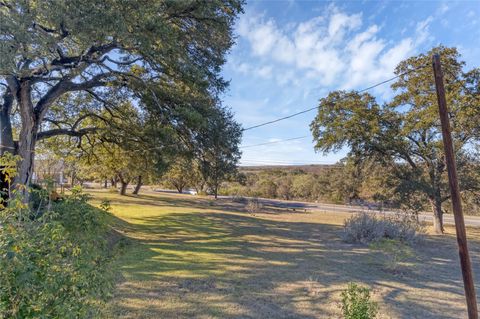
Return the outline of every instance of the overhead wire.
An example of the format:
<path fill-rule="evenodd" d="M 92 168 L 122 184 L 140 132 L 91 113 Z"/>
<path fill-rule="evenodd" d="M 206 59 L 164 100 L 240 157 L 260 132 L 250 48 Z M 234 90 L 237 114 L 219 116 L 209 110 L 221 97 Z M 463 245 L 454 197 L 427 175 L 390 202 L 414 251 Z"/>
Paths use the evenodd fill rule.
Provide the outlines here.
<path fill-rule="evenodd" d="M 288 116 L 277 119 L 263 123 L 253 126 L 245 128 L 241 131 L 245 131 L 257 128 L 263 126 L 271 124 L 300 115 L 311 111 L 317 109 L 317 107 L 313 107 L 290 115 Z"/>
<path fill-rule="evenodd" d="M 249 163 L 253 163 L 266 164 L 270 163 L 290 165 L 327 165 L 340 167 L 338 164 L 326 163 L 325 162 L 321 163 L 316 162 L 294 163 L 294 161 L 286 162 L 271 161 L 261 160 L 253 160 L 243 159 L 241 164 Z M 401 73 L 393 77 L 387 79 L 365 88 L 352 92 L 353 93 L 362 93 L 387 83 L 392 81 L 402 76 L 406 75 L 410 73 L 424 68 L 430 64 L 425 64 L 407 71 Z M 318 107 L 313 107 L 284 117 L 262 123 L 243 129 L 242 131 L 245 131 L 268 125 L 273 124 L 314 110 Z M 289 139 L 282 140 L 256 144 L 252 145 L 248 145 L 240 148 L 247 148 L 267 145 L 305 138 L 309 136 L 302 136 Z"/>
<path fill-rule="evenodd" d="M 242 131 L 246 131 L 275 123 L 309 112 L 314 110 L 318 108 L 317 106 L 315 107 L 309 108 L 290 115 L 269 121 L 252 126 L 242 129 Z M 430 64 L 425 64 L 407 71 L 406 71 L 388 79 L 382 81 L 370 86 L 363 89 L 354 91 L 356 93 L 362 93 L 369 90 L 392 81 L 400 77 L 421 69 L 429 65 Z"/>

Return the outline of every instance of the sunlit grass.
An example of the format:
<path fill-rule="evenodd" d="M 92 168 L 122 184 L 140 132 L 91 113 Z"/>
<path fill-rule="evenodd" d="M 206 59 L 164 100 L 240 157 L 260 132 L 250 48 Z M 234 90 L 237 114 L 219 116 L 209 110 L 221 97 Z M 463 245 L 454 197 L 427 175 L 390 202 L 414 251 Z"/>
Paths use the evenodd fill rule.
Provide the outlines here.
<path fill-rule="evenodd" d="M 189 278 L 199 278 L 211 275 L 219 275 L 238 269 L 239 265 L 228 265 L 233 249 L 230 245 L 231 240 L 226 229 L 202 217 L 202 213 L 218 211 L 208 206 L 208 200 L 202 199 L 198 200 L 198 207 L 187 206 L 195 203 L 189 199 L 186 201 L 167 196 L 156 196 L 122 197 L 116 194 L 104 192 L 91 192 L 94 197 L 93 204 L 99 204 L 101 200 L 106 199 L 110 200 L 114 216 L 120 219 L 116 221 L 120 230 L 133 240 L 127 254 L 123 254 L 118 260 L 118 264 L 121 270 L 127 270 L 123 275 L 129 279 L 138 280 L 150 279 L 152 276 L 161 277 L 175 276 Z"/>
<path fill-rule="evenodd" d="M 377 255 L 366 246 L 345 244 L 340 239 L 343 222 L 351 214 L 321 212 L 313 213 L 282 211 L 266 211 L 250 215 L 235 204 L 224 201 L 214 202 L 209 198 L 150 192 L 139 196 L 121 196 L 103 191 L 91 191 L 94 204 L 99 205 L 104 198 L 110 200 L 112 207 L 112 223 L 130 242 L 117 259 L 115 268 L 120 274 L 116 294 L 110 305 L 112 318 L 334 318 L 339 316 L 340 293 L 351 280 L 371 287 L 374 299 L 380 303 L 380 318 L 461 318 L 465 312 L 455 240 L 449 227 L 447 236 L 428 236 L 425 243 L 416 248 L 416 257 L 406 263 L 408 270 L 400 275 L 386 271 Z M 479 230 L 469 230 L 474 264 L 478 269 L 478 240 L 480 234 Z"/>

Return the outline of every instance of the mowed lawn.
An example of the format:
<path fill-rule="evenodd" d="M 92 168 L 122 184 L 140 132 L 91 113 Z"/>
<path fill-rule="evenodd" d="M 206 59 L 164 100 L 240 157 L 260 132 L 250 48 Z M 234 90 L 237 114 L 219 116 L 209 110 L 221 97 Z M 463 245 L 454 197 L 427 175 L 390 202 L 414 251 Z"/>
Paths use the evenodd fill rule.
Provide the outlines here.
<path fill-rule="evenodd" d="M 183 195 L 149 193 L 138 196 L 123 196 L 100 191 L 92 191 L 96 205 L 103 199 L 111 200 L 115 228 L 131 240 L 118 258 L 115 267 L 120 273 L 116 290 L 109 308 L 112 318 L 341 318 L 340 294 L 351 280 L 371 287 L 374 299 L 380 304 L 380 318 L 466 318 L 462 284 L 453 229 L 449 227 L 447 236 L 427 236 L 426 240 L 415 248 L 416 256 L 408 262 L 400 273 L 387 270 L 380 254 L 365 246 L 343 243 L 340 238 L 343 221 L 350 214 L 280 211 L 267 211 L 253 215 L 243 211 L 241 204 Z M 470 247 L 477 278 L 480 278 L 480 230 L 469 229 Z"/>

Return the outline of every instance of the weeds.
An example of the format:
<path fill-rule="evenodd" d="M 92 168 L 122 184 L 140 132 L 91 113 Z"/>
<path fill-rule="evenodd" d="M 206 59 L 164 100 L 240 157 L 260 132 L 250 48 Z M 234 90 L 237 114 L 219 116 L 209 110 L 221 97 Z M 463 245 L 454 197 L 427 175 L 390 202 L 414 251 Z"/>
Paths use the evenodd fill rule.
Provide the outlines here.
<path fill-rule="evenodd" d="M 349 283 L 348 288 L 342 292 L 342 308 L 344 319 L 373 319 L 377 317 L 378 307 L 376 303 L 370 300 L 370 291 L 367 287 L 363 287 L 359 286 L 355 283 Z"/>
<path fill-rule="evenodd" d="M 398 272 L 402 266 L 404 262 L 411 258 L 415 256 L 414 250 L 409 246 L 397 240 L 391 239 L 382 239 L 382 240 L 371 243 L 369 247 L 374 250 L 378 251 L 382 253 L 384 257 L 384 262 L 387 269 L 394 272 Z"/>

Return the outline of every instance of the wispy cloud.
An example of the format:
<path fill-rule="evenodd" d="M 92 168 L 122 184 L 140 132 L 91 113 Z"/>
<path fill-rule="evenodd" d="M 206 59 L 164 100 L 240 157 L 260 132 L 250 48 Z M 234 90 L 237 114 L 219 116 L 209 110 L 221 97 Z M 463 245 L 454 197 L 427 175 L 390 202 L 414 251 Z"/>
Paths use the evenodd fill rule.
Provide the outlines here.
<path fill-rule="evenodd" d="M 248 42 L 251 56 L 274 62 L 289 68 L 289 73 L 282 72 L 282 76 L 275 75 L 270 65 L 265 69 L 251 67 L 250 72 L 255 75 L 265 78 L 276 78 L 280 85 L 289 83 L 289 79 L 300 77 L 314 79 L 322 86 L 338 85 L 340 88 L 349 89 L 379 81 L 391 75 L 396 64 L 415 52 L 416 48 L 432 38 L 428 28 L 434 18 L 429 17 L 415 26 L 414 33 L 393 43 L 379 36 L 380 27 L 375 24 L 365 25 L 362 13 L 347 14 L 331 4 L 322 15 L 283 28 L 272 18 L 266 18 L 263 14 L 249 13 L 240 19 L 237 29 L 239 35 Z M 243 72 L 241 66 L 238 71 Z"/>
<path fill-rule="evenodd" d="M 241 16 L 236 26 L 237 44 L 229 56 L 224 72 L 225 77 L 231 81 L 230 89 L 224 99 L 225 104 L 231 106 L 236 113 L 236 119 L 246 127 L 253 126 L 311 108 L 318 104 L 318 99 L 337 89 L 361 89 L 392 77 L 394 69 L 401 60 L 425 51 L 439 43 L 449 46 L 457 46 L 465 59 L 469 68 L 478 66 L 479 49 L 476 44 L 480 34 L 480 7 L 472 2 L 415 2 L 407 1 L 399 3 L 384 2 L 380 3 L 368 1 L 362 4 L 349 2 L 330 4 L 313 2 L 291 3 L 289 9 L 285 3 L 257 1 L 250 1 L 245 15 Z M 332 163 L 346 155 L 346 149 L 336 154 L 315 154 L 310 138 L 243 149 L 243 161 L 253 164 L 269 163 L 273 164 L 324 161 Z M 290 119 L 244 132 L 243 146 L 288 139 L 295 136 L 310 135 L 309 125 L 316 114 L 312 111 Z M 370 91 L 381 100 L 388 100 L 393 94 L 388 85 L 383 85 Z"/>

